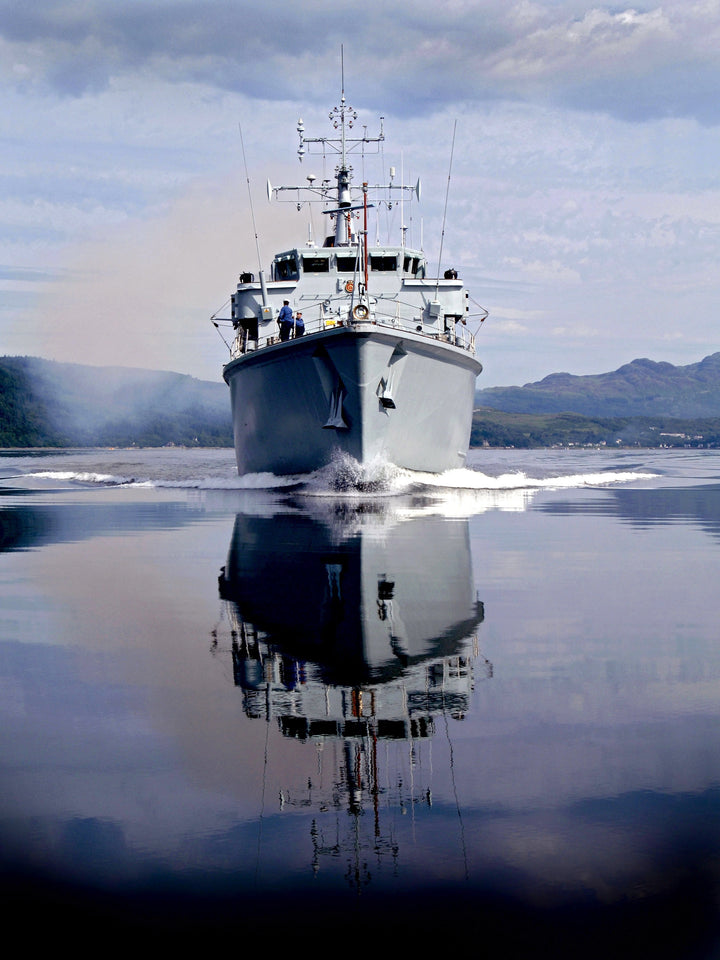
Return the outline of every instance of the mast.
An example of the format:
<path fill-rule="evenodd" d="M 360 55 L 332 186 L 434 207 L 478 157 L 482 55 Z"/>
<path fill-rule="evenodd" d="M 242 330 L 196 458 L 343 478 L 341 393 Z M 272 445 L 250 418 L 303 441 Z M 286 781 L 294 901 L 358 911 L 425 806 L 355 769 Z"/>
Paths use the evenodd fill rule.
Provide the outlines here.
<path fill-rule="evenodd" d="M 340 212 L 336 215 L 335 246 L 343 246 L 348 244 L 352 238 L 351 215 L 349 210 L 351 206 L 350 193 L 350 172 L 347 166 L 346 151 L 345 106 L 346 102 L 344 91 L 344 45 L 341 45 L 341 98 L 340 107 L 333 108 L 333 113 L 339 113 L 341 133 L 341 162 L 339 166 L 337 177 L 337 192 L 338 210 L 347 212 Z M 352 116 L 348 121 L 350 128 L 358 115 L 350 108 Z"/>
<path fill-rule="evenodd" d="M 335 230 L 335 246 L 348 246 L 352 241 L 351 211 L 352 207 L 350 184 L 351 180 L 351 170 L 347 164 L 346 139 L 346 123 L 348 130 L 352 128 L 354 122 L 357 118 L 357 114 L 352 107 L 347 106 L 343 89 L 339 106 L 334 107 L 329 116 L 336 130 L 340 127 L 341 137 L 341 154 L 337 172 L 337 204 Z"/>
<path fill-rule="evenodd" d="M 371 208 L 375 205 L 367 200 L 369 191 L 381 191 L 389 194 L 395 191 L 407 192 L 419 199 L 420 193 L 420 180 L 413 186 L 394 183 L 392 174 L 389 183 L 368 185 L 365 181 L 362 186 L 353 188 L 352 181 L 353 169 L 349 162 L 352 152 L 366 156 L 368 152 L 380 153 L 380 146 L 384 141 L 384 117 L 380 116 L 380 130 L 376 136 L 368 136 L 367 127 L 363 127 L 362 136 L 352 136 L 351 132 L 358 117 L 354 108 L 347 103 L 344 91 L 344 71 L 340 103 L 330 111 L 329 118 L 338 134 L 334 137 L 307 137 L 303 119 L 298 119 L 297 130 L 299 141 L 297 153 L 301 164 L 306 155 L 333 152 L 339 156 L 335 174 L 336 185 L 333 198 L 329 180 L 323 180 L 321 184 L 314 185 L 315 177 L 307 177 L 311 185 L 274 187 L 268 180 L 267 188 L 268 198 L 281 199 L 281 194 L 286 192 L 294 194 L 293 200 L 299 211 L 304 202 L 331 202 L 332 206 L 323 210 L 323 214 L 335 217 L 334 234 L 327 242 L 334 246 L 347 247 L 358 243 L 352 223 L 354 212 Z M 405 246 L 405 230 L 403 226 L 402 245 Z M 365 230 L 367 246 L 367 224 Z"/>
<path fill-rule="evenodd" d="M 367 212 L 368 207 L 367 198 L 368 185 L 366 181 L 363 184 L 363 198 L 364 218 L 363 241 L 364 278 L 364 290 L 366 295 L 368 290 L 368 235 Z"/>

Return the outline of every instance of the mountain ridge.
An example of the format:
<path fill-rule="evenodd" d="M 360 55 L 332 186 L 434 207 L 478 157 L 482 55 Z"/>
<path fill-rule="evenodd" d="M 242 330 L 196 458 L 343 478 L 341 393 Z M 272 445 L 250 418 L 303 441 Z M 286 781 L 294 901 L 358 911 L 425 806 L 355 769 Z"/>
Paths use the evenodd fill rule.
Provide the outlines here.
<path fill-rule="evenodd" d="M 476 405 L 510 413 L 535 414 L 573 413 L 597 417 L 665 416 L 681 418 L 703 418 L 720 416 L 720 352 L 716 352 L 693 364 L 676 366 L 666 361 L 653 361 L 647 358 L 636 359 L 608 373 L 588 375 L 573 375 L 565 372 L 551 374 L 541 380 L 518 387 L 492 387 L 476 391 Z"/>

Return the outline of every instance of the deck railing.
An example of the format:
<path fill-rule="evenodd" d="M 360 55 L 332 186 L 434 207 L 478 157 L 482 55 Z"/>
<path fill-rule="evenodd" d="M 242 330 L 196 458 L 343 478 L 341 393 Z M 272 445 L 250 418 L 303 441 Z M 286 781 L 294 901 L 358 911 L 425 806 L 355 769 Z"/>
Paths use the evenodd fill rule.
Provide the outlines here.
<path fill-rule="evenodd" d="M 421 316 L 412 320 L 375 313 L 366 318 L 355 320 L 343 319 L 336 314 L 320 313 L 318 317 L 304 319 L 305 337 L 342 326 L 353 328 L 363 325 L 370 325 L 414 334 L 427 339 L 449 343 L 474 354 L 475 350 L 475 337 L 461 321 L 446 331 L 424 330 Z M 267 333 L 261 334 L 257 339 L 251 338 L 247 329 L 240 328 L 231 347 L 231 359 L 235 359 L 247 353 L 262 349 L 282 342 L 277 324 L 267 324 L 270 329 Z M 294 328 L 290 339 L 296 339 Z"/>

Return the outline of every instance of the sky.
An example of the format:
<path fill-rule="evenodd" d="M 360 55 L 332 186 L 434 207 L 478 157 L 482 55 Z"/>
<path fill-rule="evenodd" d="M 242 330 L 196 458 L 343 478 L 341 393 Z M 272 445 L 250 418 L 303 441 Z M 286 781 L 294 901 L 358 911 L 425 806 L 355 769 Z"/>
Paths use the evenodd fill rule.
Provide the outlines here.
<path fill-rule="evenodd" d="M 225 304 L 241 270 L 258 271 L 250 197 L 265 269 L 274 252 L 306 241 L 308 211 L 267 201 L 266 179 L 278 185 L 321 173 L 321 157 L 298 162 L 296 124 L 301 116 L 309 136 L 330 135 L 329 111 L 340 101 L 342 45 L 346 97 L 372 136 L 384 116 L 383 169 L 394 165 L 408 183 L 422 180 L 421 202 L 405 214 L 409 241 L 422 246 L 434 271 L 442 244 L 442 267 L 455 266 L 476 303 L 490 311 L 476 338 L 483 369 L 479 387 L 533 382 L 553 372 L 603 373 L 639 357 L 688 365 L 720 349 L 716 328 L 720 280 L 720 0 L 642 0 L 631 5 L 580 0 L 411 0 L 289 4 L 273 0 L 0 0 L 0 354 L 169 370 L 218 381 L 228 352 L 209 318 L 228 315 Z M 383 219 L 381 240 L 397 242 L 398 210 Z"/>

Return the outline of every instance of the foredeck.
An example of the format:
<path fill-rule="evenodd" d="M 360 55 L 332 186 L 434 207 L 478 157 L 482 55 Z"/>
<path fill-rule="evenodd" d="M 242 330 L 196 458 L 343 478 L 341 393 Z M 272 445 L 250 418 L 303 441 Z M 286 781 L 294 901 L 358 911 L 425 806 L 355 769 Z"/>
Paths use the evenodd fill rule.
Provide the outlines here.
<path fill-rule="evenodd" d="M 281 342 L 277 318 L 283 303 L 288 302 L 295 318 L 302 317 L 305 336 L 311 336 L 338 327 L 351 327 L 358 323 L 369 323 L 397 333 L 409 333 L 448 343 L 474 353 L 476 339 L 466 326 L 469 309 L 467 291 L 452 269 L 442 278 L 427 278 L 425 258 L 419 251 L 398 247 L 371 248 L 364 271 L 360 269 L 361 261 L 354 248 L 308 247 L 281 252 L 274 257 L 269 282 L 257 282 L 251 273 L 243 273 L 232 297 L 232 323 L 236 333 L 231 348 L 231 359 Z M 295 324 L 290 337 L 299 336 Z"/>

